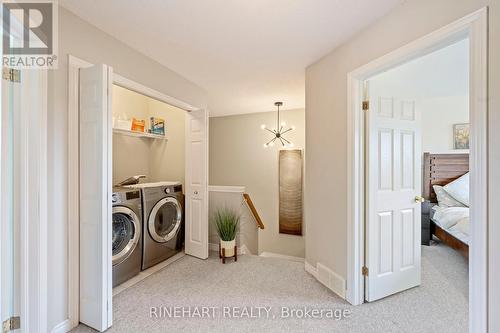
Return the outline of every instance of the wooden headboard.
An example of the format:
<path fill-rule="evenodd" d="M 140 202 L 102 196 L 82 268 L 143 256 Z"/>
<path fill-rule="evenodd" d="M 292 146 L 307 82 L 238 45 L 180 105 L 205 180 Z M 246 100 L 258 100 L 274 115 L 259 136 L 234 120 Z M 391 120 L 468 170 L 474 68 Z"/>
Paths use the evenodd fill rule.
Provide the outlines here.
<path fill-rule="evenodd" d="M 424 156 L 423 183 L 423 197 L 431 202 L 437 202 L 436 194 L 433 189 L 433 185 L 439 185 L 443 186 L 460 177 L 469 171 L 469 153 L 456 154 L 452 153 L 448 154 L 433 154 L 426 152 Z"/>

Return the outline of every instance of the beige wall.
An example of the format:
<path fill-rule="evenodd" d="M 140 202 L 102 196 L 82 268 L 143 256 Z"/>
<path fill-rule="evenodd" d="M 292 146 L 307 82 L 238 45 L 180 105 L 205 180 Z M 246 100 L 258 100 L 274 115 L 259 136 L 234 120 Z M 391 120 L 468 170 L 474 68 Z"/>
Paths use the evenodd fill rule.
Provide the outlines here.
<path fill-rule="evenodd" d="M 453 124 L 469 123 L 469 39 L 464 39 L 451 45 L 376 75 L 369 79 L 369 84 L 377 88 L 377 91 L 384 91 L 400 98 L 415 100 L 417 111 L 421 115 L 422 131 L 422 151 L 436 153 L 454 151 L 453 138 Z"/>
<path fill-rule="evenodd" d="M 166 135 L 167 141 L 154 139 L 132 137 L 120 134 L 113 134 L 113 184 L 117 184 L 130 176 L 143 174 L 148 177 L 144 180 L 149 182 L 162 181 L 179 181 L 184 185 L 185 167 L 185 129 L 186 111 L 130 90 L 114 85 L 113 90 L 113 118 L 120 119 L 145 119 L 147 130 L 149 126 L 149 117 L 157 117 L 165 120 Z"/>
<path fill-rule="evenodd" d="M 165 119 L 166 135 L 169 141 L 159 140 L 154 140 L 151 144 L 150 167 L 152 181 L 180 181 L 184 186 L 185 172 L 185 133 L 186 111 L 179 109 L 153 99 L 149 99 L 149 113 L 153 116 Z"/>
<path fill-rule="evenodd" d="M 469 96 L 448 96 L 446 97 L 440 97 L 417 100 L 417 106 L 420 110 L 422 115 L 422 152 L 432 152 L 436 153 L 443 152 L 455 152 L 454 145 L 453 124 L 469 123 Z"/>
<path fill-rule="evenodd" d="M 114 185 L 129 177 L 136 175 L 143 174 L 150 177 L 150 168 L 149 157 L 151 153 L 151 139 L 133 137 L 117 134 L 113 134 L 113 160 L 112 181 Z M 147 119 L 148 107 L 148 97 L 131 91 L 115 85 L 113 85 L 113 93 L 112 108 L 113 118 L 128 119 L 135 117 L 141 119 Z"/>
<path fill-rule="evenodd" d="M 345 278 L 347 269 L 346 257 L 347 253 L 346 235 L 347 203 L 346 193 L 347 189 L 347 130 L 347 76 L 348 72 L 476 10 L 489 4 L 489 178 L 489 203 L 500 202 L 500 102 L 500 2 L 496 0 L 407 0 L 390 13 L 306 69 L 306 145 L 307 153 L 305 210 L 306 214 L 306 261 L 313 265 L 319 261 Z M 490 236 L 500 234 L 500 209 L 499 205 L 489 204 Z M 499 274 L 498 265 L 500 253 L 500 242 L 496 239 L 490 243 L 490 274 Z M 491 302 L 500 306 L 500 286 L 490 284 Z M 491 333 L 500 331 L 500 326 L 492 327 Z"/>
<path fill-rule="evenodd" d="M 116 73 L 161 92 L 198 107 L 206 107 L 206 95 L 205 91 L 174 72 L 120 42 L 113 37 L 90 25 L 66 10 L 59 7 L 59 39 L 59 69 L 49 71 L 48 124 L 48 224 L 50 239 L 48 246 L 48 283 L 47 290 L 49 295 L 48 314 L 48 331 L 68 318 L 68 263 L 68 219 L 68 172 L 67 168 L 68 118 L 67 80 L 68 74 L 68 53 L 95 64 L 104 63 L 112 66 Z"/>
<path fill-rule="evenodd" d="M 211 185 L 238 185 L 245 186 L 265 224 L 265 229 L 259 231 L 259 251 L 277 253 L 291 256 L 304 257 L 304 237 L 281 234 L 278 231 L 278 209 L 279 205 L 278 194 L 278 158 L 279 146 L 264 149 L 263 145 L 272 137 L 270 133 L 259 128 L 262 123 L 274 127 L 276 120 L 276 112 L 267 112 L 234 116 L 210 118 L 209 158 L 210 168 L 209 180 Z M 288 124 L 296 126 L 296 131 L 292 131 L 289 136 L 297 148 L 303 148 L 305 144 L 304 139 L 304 110 L 292 110 L 282 112 L 282 120 Z"/>
<path fill-rule="evenodd" d="M 148 125 L 149 110 L 148 103 L 151 98 L 146 96 L 114 84 L 113 83 L 112 100 L 112 115 L 113 119 L 132 119 L 132 117 L 139 119 L 145 119 Z"/>

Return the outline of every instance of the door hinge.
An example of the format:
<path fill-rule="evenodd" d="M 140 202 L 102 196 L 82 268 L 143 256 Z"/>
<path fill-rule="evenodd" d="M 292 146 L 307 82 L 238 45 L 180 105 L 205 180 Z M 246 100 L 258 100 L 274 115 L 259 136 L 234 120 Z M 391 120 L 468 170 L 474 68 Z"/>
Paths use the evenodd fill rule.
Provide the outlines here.
<path fill-rule="evenodd" d="M 15 317 L 10 317 L 10 318 L 4 321 L 2 327 L 3 327 L 3 331 L 1 332 L 5 333 L 18 329 L 20 329 L 20 317 L 18 316 L 13 316 Z"/>
<path fill-rule="evenodd" d="M 21 80 L 21 72 L 20 70 L 7 68 L 4 67 L 2 73 L 2 78 L 7 81 L 19 83 Z"/>
<path fill-rule="evenodd" d="M 362 104 L 362 110 L 366 111 L 369 110 L 369 101 L 363 101 Z"/>
<path fill-rule="evenodd" d="M 362 275 L 364 276 L 368 276 L 369 274 L 369 269 L 365 266 L 363 266 L 362 269 Z"/>

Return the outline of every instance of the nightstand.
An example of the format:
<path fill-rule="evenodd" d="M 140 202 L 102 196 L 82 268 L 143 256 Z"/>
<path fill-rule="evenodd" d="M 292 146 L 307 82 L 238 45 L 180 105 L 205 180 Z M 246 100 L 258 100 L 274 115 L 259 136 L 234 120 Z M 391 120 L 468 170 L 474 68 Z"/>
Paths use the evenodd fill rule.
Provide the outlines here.
<path fill-rule="evenodd" d="M 430 227 L 431 221 L 430 219 L 432 214 L 431 213 L 432 208 L 435 204 L 428 202 L 430 201 L 426 201 L 421 204 L 421 244 L 424 245 L 428 246 L 430 245 L 430 241 L 432 238 L 431 229 Z"/>

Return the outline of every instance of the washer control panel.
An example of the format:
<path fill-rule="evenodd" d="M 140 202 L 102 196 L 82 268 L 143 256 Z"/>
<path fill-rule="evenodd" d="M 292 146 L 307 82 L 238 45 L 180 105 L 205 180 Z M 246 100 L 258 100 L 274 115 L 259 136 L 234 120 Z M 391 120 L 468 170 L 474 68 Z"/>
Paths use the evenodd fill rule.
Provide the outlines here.
<path fill-rule="evenodd" d="M 112 196 L 112 198 L 111 199 L 113 204 L 121 202 L 120 201 L 120 197 L 117 193 L 113 193 Z"/>
<path fill-rule="evenodd" d="M 136 202 L 141 199 L 140 198 L 140 190 L 134 190 L 130 191 L 122 192 L 120 191 L 112 193 L 111 198 L 112 204 L 125 203 L 123 202 L 134 200 L 132 201 Z"/>

